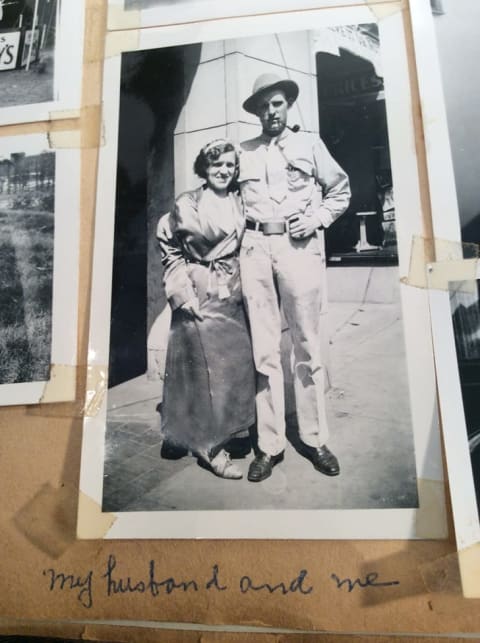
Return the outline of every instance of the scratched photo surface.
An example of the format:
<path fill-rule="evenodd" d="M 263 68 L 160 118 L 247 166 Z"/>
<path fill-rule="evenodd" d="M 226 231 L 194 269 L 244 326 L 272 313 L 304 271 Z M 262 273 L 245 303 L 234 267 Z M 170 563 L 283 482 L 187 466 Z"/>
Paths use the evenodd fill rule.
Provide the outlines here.
<path fill-rule="evenodd" d="M 0 0 L 0 107 L 11 107 L 18 105 L 41 103 L 54 100 L 54 67 L 57 21 L 57 0 Z"/>
<path fill-rule="evenodd" d="M 52 330 L 55 180 L 55 152 L 47 149 L 11 148 L 4 146 L 0 151 L 0 385 L 44 381 L 49 379 L 51 356 Z"/>
<path fill-rule="evenodd" d="M 376 24 L 355 24 L 344 26 L 185 45 L 122 54 L 108 388 L 102 509 L 107 512 L 182 510 L 286 509 L 390 509 L 418 507 L 417 479 L 400 297 L 394 191 L 391 169 L 380 40 Z M 214 139 L 228 137 L 236 146 L 261 134 L 259 119 L 241 108 L 257 77 L 267 72 L 295 81 L 300 93 L 288 112 L 289 137 L 320 136 L 330 154 L 349 176 L 352 196 L 346 211 L 318 237 L 324 262 L 315 278 L 323 282 L 323 302 L 318 344 L 324 360 L 326 409 L 329 428 L 328 446 L 339 459 L 341 475 L 329 478 L 314 469 L 299 435 L 292 371 L 290 365 L 292 347 L 287 320 L 283 319 L 281 351 L 285 384 L 286 443 L 284 461 L 276 466 L 270 478 L 258 485 L 246 480 L 254 452 L 244 431 L 240 445 L 225 445 L 243 478 L 235 481 L 216 476 L 188 444 L 179 449 L 164 440 L 162 418 L 172 312 L 162 282 L 163 268 L 157 233 L 158 222 L 173 209 L 176 197 L 203 184 L 192 168 L 200 148 Z M 211 340 L 233 373 L 247 357 L 240 347 L 221 337 L 221 329 Z M 209 374 L 208 367 L 192 358 L 191 346 L 176 347 L 177 362 L 202 382 Z M 200 395 L 195 411 L 201 425 L 203 402 Z M 236 383 L 238 396 L 255 383 Z M 259 428 L 248 420 L 253 446 Z M 179 383 L 177 404 L 186 403 Z"/>

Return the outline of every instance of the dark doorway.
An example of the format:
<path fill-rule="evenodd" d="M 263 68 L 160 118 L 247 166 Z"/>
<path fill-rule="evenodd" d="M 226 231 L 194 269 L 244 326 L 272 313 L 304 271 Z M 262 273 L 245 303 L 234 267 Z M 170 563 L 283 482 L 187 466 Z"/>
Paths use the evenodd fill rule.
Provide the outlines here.
<path fill-rule="evenodd" d="M 144 373 L 147 367 L 147 336 L 154 319 L 167 304 L 163 290 L 160 256 L 155 256 L 155 231 L 158 218 L 172 207 L 175 193 L 174 180 L 174 131 L 181 110 L 189 91 L 198 63 L 201 45 L 193 45 L 128 53 L 122 55 L 114 245 L 111 312 L 109 377 L 109 387 L 114 386 Z"/>
<path fill-rule="evenodd" d="M 341 48 L 340 55 L 317 53 L 317 68 L 320 134 L 332 154 L 349 175 L 352 193 L 351 203 L 346 213 L 326 230 L 326 242 L 327 258 L 330 265 L 353 264 L 369 265 L 384 264 L 396 264 L 398 260 L 394 218 L 393 193 L 385 103 L 383 95 L 383 79 L 378 75 L 372 62 Z M 375 43 L 376 36 L 370 27 L 368 32 Z"/>

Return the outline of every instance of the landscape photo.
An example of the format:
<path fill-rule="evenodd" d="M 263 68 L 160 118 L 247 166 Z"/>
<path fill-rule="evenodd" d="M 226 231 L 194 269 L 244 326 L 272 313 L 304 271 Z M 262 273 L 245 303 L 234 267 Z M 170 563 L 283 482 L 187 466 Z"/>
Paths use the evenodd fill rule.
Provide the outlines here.
<path fill-rule="evenodd" d="M 48 381 L 51 352 L 54 225 L 55 151 L 42 150 L 34 153 L 18 152 L 0 153 L 0 384 L 41 381 Z"/>

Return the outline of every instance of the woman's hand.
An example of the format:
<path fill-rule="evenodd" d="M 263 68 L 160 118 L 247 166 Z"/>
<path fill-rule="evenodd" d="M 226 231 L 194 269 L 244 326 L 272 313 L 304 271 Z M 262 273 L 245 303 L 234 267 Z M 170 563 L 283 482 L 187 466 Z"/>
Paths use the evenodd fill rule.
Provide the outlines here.
<path fill-rule="evenodd" d="M 199 302 L 197 298 L 193 298 L 182 305 L 180 309 L 193 319 L 197 319 L 200 321 L 204 320 L 202 314 L 201 316 Z"/>

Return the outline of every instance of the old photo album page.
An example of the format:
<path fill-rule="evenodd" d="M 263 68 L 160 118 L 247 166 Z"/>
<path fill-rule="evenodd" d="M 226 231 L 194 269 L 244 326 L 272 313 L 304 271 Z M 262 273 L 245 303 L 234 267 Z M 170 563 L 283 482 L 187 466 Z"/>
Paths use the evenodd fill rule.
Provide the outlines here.
<path fill-rule="evenodd" d="M 30 134 L 0 138 L 0 343 L 0 405 L 33 404 L 73 400 L 75 396 L 77 333 L 78 244 L 80 205 L 79 199 L 80 175 L 80 150 L 51 147 L 52 140 L 44 134 Z"/>
<path fill-rule="evenodd" d="M 104 70 L 104 110 L 105 144 L 100 151 L 88 369 L 109 384 L 88 389 L 82 452 L 78 529 L 80 538 L 444 538 L 447 533 L 427 291 L 407 285 L 412 237 L 424 235 L 403 17 L 402 11 L 377 12 L 363 6 L 321 9 L 298 14 L 250 17 L 202 24 L 200 43 L 198 25 L 140 30 L 136 49 L 115 51 L 112 39 Z"/>

